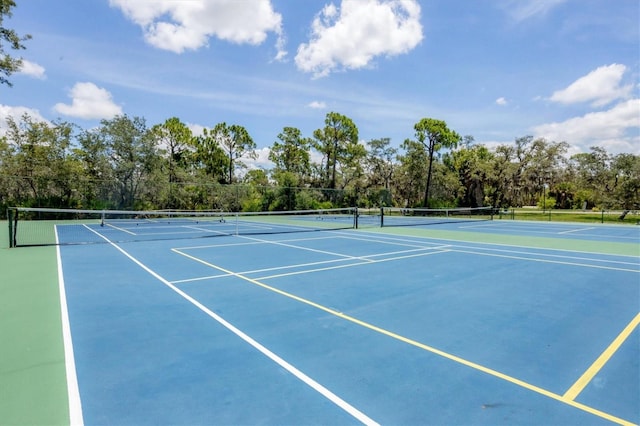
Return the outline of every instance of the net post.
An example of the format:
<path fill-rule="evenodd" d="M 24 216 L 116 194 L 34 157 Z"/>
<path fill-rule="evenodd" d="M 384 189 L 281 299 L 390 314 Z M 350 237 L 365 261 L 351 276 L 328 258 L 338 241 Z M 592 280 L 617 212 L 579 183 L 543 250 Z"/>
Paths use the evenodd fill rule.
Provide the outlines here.
<path fill-rule="evenodd" d="M 17 247 L 17 233 L 18 219 L 18 215 L 19 211 L 17 207 L 11 210 L 13 210 L 13 225 L 11 237 L 12 243 L 12 247 Z"/>
<path fill-rule="evenodd" d="M 384 227 L 384 207 L 380 207 L 380 227 Z"/>
<path fill-rule="evenodd" d="M 17 236 L 18 216 L 19 211 L 16 207 L 14 210 L 13 208 L 13 225 L 11 237 L 12 247 L 17 247 Z"/>
<path fill-rule="evenodd" d="M 358 207 L 355 207 L 353 211 L 354 215 L 354 220 L 353 218 L 354 225 L 354 229 L 358 229 L 358 224 L 359 214 Z"/>
<path fill-rule="evenodd" d="M 9 247 L 11 248 L 15 247 L 15 243 L 13 235 L 13 213 L 12 215 L 13 210 L 11 208 L 7 208 L 8 229 L 9 233 Z"/>

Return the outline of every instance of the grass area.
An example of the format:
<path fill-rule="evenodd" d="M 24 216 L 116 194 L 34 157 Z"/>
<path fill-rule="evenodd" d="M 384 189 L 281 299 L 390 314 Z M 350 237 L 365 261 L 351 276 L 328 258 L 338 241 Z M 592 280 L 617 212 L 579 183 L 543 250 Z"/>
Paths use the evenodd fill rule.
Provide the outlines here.
<path fill-rule="evenodd" d="M 499 214 L 495 216 L 496 219 L 517 220 L 551 221 L 558 222 L 575 222 L 594 223 L 613 224 L 636 225 L 640 224 L 640 211 L 629 211 L 622 219 L 623 211 L 588 211 L 566 210 L 557 210 L 553 209 L 547 210 L 521 208 L 519 209 L 501 210 Z"/>
<path fill-rule="evenodd" d="M 69 423 L 64 356 L 55 247 L 41 247 L 8 249 L 8 223 L 0 220 L 0 272 L 0 340 L 2 347 L 0 354 L 0 425 L 58 425 Z"/>

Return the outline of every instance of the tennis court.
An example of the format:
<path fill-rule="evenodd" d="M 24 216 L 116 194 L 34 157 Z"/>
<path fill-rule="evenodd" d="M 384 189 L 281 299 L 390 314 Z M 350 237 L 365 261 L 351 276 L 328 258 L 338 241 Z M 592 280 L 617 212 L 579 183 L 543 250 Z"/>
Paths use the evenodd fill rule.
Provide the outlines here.
<path fill-rule="evenodd" d="M 70 423 L 95 424 L 636 424 L 640 423 L 640 227 L 477 220 L 463 220 L 431 226 L 366 226 L 351 230 L 353 220 L 347 213 L 334 213 L 297 218 L 241 218 L 192 222 L 129 219 L 116 224 L 91 221 L 57 226 L 58 241 L 74 243 L 57 247 L 65 340 Z M 75 245 L 78 230 L 89 240 Z"/>

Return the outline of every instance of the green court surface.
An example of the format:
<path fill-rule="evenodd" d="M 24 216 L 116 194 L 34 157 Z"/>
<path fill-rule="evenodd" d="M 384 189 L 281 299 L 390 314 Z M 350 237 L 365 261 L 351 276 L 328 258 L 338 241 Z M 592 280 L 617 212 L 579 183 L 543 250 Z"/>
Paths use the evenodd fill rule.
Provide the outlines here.
<path fill-rule="evenodd" d="M 31 250 L 8 249 L 8 242 L 4 239 L 0 249 L 0 325 L 0 340 L 2 347 L 0 354 L 0 425 L 56 425 L 69 423 L 61 323 L 55 247 L 35 247 Z M 0 222 L 1 229 L 6 229 L 6 222 Z"/>
<path fill-rule="evenodd" d="M 69 424 L 69 401 L 67 395 L 63 333 L 57 265 L 56 248 L 51 246 L 9 249 L 5 238 L 0 245 L 0 337 L 3 349 L 0 353 L 0 425 L 59 425 Z M 361 231 L 345 231 L 358 235 L 371 234 L 418 237 L 425 237 L 434 240 L 492 244 L 515 248 L 520 247 L 607 255 L 630 256 L 636 261 L 640 255 L 640 241 L 634 240 L 603 241 L 573 238 L 567 233 L 561 238 L 516 234 L 483 233 L 459 229 L 453 230 L 435 226 L 429 227 L 368 228 Z M 6 229 L 6 222 L 0 222 L 0 229 Z"/>

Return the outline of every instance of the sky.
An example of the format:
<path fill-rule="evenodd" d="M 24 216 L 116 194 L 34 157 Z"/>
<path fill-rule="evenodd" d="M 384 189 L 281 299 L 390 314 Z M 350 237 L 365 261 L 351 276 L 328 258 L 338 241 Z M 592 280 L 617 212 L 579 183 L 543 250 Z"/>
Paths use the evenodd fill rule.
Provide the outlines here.
<path fill-rule="evenodd" d="M 423 118 L 440 119 L 459 134 L 473 136 L 476 142 L 492 147 L 529 135 L 570 144 L 569 154 L 588 151 L 593 146 L 603 147 L 611 154 L 640 152 L 640 1 L 634 0 L 140 0 L 17 0 L 12 16 L 1 25 L 32 36 L 23 51 L 5 51 L 24 58 L 23 69 L 10 77 L 13 87 L 0 86 L 0 133 L 6 126 L 5 117 L 27 113 L 33 118 L 53 122 L 60 119 L 90 129 L 117 115 L 144 117 L 149 127 L 176 116 L 197 133 L 223 122 L 245 126 L 259 149 L 258 166 L 268 167 L 268 150 L 284 127 L 297 127 L 306 138 L 323 126 L 327 113 L 335 111 L 348 117 L 357 125 L 361 142 L 388 137 L 395 148 L 416 135 L 412 126 Z"/>

